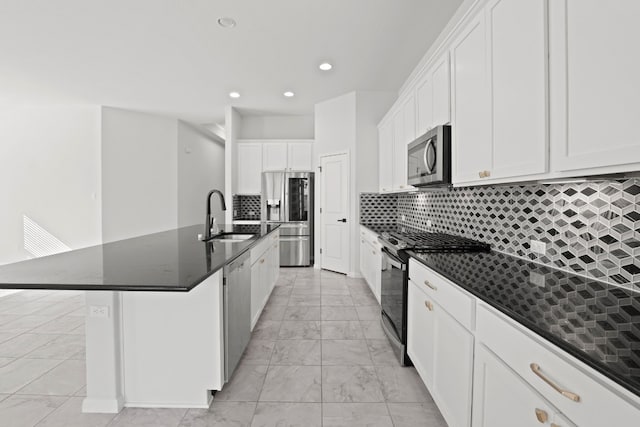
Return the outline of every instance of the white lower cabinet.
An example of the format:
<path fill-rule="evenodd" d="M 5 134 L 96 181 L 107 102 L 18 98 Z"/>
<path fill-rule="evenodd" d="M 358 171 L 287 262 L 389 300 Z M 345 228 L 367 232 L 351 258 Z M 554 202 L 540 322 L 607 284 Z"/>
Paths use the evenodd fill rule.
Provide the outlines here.
<path fill-rule="evenodd" d="M 369 231 L 363 226 L 361 226 L 360 251 L 360 270 L 362 275 L 379 303 L 380 303 L 381 289 L 382 256 L 376 234 Z"/>
<path fill-rule="evenodd" d="M 473 407 L 473 427 L 511 427 L 515 426 L 532 427 L 543 425 L 558 427 L 569 427 L 574 425 L 563 418 L 554 407 L 534 390 L 484 345 L 478 345 L 475 354 L 474 402 L 478 402 Z"/>
<path fill-rule="evenodd" d="M 408 295 L 407 342 L 408 354 L 444 417 L 450 427 L 469 426 L 471 419 L 473 353 L 474 335 L 464 327 L 441 306 L 431 298 L 414 282 L 410 280 Z"/>
<path fill-rule="evenodd" d="M 251 325 L 252 331 L 259 318 L 265 305 L 271 294 L 279 275 L 279 232 L 276 231 L 265 237 L 265 241 L 259 243 L 252 249 L 251 254 L 252 265 L 251 266 Z"/>

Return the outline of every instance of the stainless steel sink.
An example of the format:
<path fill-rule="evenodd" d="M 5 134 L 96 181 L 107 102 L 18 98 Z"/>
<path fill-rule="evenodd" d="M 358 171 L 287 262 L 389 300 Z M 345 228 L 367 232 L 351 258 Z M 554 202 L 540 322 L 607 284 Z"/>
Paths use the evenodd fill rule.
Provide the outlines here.
<path fill-rule="evenodd" d="M 252 234 L 228 233 L 222 233 L 211 237 L 210 241 L 236 242 L 243 242 L 253 238 L 257 235 Z"/>

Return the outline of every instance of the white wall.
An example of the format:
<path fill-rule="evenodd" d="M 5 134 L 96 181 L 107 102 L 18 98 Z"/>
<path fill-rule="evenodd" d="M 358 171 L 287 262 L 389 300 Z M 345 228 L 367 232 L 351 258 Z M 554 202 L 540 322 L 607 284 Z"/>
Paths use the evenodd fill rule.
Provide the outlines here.
<path fill-rule="evenodd" d="M 206 196 L 211 189 L 218 189 L 224 192 L 225 184 L 225 149 L 224 142 L 218 137 L 209 131 L 179 120 L 178 127 L 178 227 L 204 223 L 206 206 L 205 202 Z M 220 224 L 224 222 L 224 217 L 218 200 L 212 200 L 212 213 Z M 227 200 L 228 209 L 232 209 L 232 200 Z"/>
<path fill-rule="evenodd" d="M 73 249 L 101 243 L 100 154 L 100 108 L 96 106 L 56 106 L 52 107 L 0 107 L 0 248 L 0 264 L 18 261 L 32 257 L 24 248 L 23 215 L 28 216 L 56 239 Z"/>
<path fill-rule="evenodd" d="M 352 92 L 315 105 L 315 149 L 314 168 L 318 166 L 323 155 L 346 151 L 350 153 L 349 223 L 350 243 L 350 263 L 348 275 L 359 276 L 359 193 L 367 191 L 377 192 L 378 180 L 378 143 L 377 124 L 397 96 L 391 92 Z M 316 181 L 316 204 L 315 208 L 316 226 L 315 234 L 316 244 L 315 252 L 316 266 L 321 265 L 321 256 L 319 251 L 321 246 L 321 218 L 320 214 L 321 176 Z"/>
<path fill-rule="evenodd" d="M 258 115 L 242 114 L 242 125 L 239 130 L 238 139 L 314 139 L 314 115 Z"/>
<path fill-rule="evenodd" d="M 177 146 L 178 124 L 176 119 L 108 107 L 103 107 L 102 112 L 102 222 L 103 240 L 107 242 L 175 228 L 178 222 L 178 169 Z"/>

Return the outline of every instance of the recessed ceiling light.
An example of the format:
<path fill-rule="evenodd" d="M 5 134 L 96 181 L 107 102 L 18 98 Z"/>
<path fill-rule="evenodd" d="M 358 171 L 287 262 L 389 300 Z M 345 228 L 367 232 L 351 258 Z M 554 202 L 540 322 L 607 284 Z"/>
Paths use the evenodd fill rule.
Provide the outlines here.
<path fill-rule="evenodd" d="M 328 71 L 332 69 L 333 68 L 332 64 L 331 64 L 327 62 L 324 62 L 319 65 L 319 69 L 323 71 Z"/>
<path fill-rule="evenodd" d="M 234 98 L 239 98 L 241 93 L 233 91 L 235 92 L 229 92 L 229 97 Z"/>
<path fill-rule="evenodd" d="M 286 97 L 290 97 L 289 98 L 294 96 L 295 95 L 294 93 L 290 91 L 285 91 L 283 95 Z"/>
<path fill-rule="evenodd" d="M 217 21 L 220 26 L 224 28 L 232 28 L 236 26 L 236 22 L 233 18 L 227 17 L 219 17 Z"/>

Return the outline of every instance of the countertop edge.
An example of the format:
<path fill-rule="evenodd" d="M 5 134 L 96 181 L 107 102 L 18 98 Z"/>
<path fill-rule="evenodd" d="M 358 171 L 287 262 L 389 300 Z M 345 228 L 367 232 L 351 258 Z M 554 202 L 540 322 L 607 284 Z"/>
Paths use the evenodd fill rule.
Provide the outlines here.
<path fill-rule="evenodd" d="M 586 356 L 564 341 L 559 339 L 553 335 L 529 323 L 516 313 L 500 305 L 485 298 L 477 292 L 470 288 L 459 283 L 438 269 L 425 263 L 411 251 L 405 252 L 414 260 L 442 276 L 452 283 L 498 311 L 533 333 L 551 343 L 560 349 L 566 352 L 583 363 L 640 398 L 640 386 L 629 382 L 626 377 L 610 370 L 604 365 Z"/>

